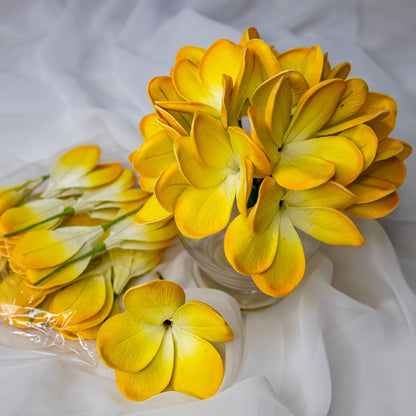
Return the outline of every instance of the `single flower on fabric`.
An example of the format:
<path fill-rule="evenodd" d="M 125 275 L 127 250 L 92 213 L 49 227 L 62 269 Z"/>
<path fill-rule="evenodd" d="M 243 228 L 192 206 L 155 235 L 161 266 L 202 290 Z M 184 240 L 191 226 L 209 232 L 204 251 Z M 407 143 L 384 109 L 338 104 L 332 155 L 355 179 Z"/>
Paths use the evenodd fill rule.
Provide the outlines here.
<path fill-rule="evenodd" d="M 197 113 L 194 119 L 191 136 L 179 138 L 175 141 L 175 151 L 181 172 L 190 184 L 178 197 L 175 207 L 175 221 L 181 233 L 189 238 L 201 238 L 215 233 L 221 230 L 228 224 L 235 199 L 240 212 L 245 214 L 247 202 L 252 188 L 253 177 L 264 177 L 271 173 L 269 161 L 263 152 L 251 139 L 243 129 L 233 126 L 226 129 L 215 118 L 203 113 Z"/>
<path fill-rule="evenodd" d="M 165 390 L 170 384 L 174 390 L 203 399 L 214 395 L 221 385 L 224 372 L 222 357 L 210 342 L 230 342 L 233 338 L 233 332 L 218 312 L 208 305 L 198 301 L 185 302 L 185 295 L 181 287 L 170 281 L 153 281 L 130 289 L 124 294 L 123 303 L 126 312 L 113 316 L 102 325 L 97 335 L 97 349 L 101 359 L 109 367 L 115 369 L 117 383 L 122 393 L 128 398 L 134 400 L 145 400 Z"/>
<path fill-rule="evenodd" d="M 257 202 L 249 211 L 248 216 L 239 215 L 231 223 L 226 231 L 224 245 L 226 257 L 232 266 L 240 273 L 251 276 L 258 287 L 264 292 L 272 296 L 278 297 L 287 295 L 299 284 L 303 277 L 305 269 L 305 259 L 301 240 L 295 227 L 315 238 L 328 244 L 351 246 L 361 246 L 364 241 L 358 229 L 351 219 L 338 210 L 354 204 L 355 196 L 344 187 L 331 181 L 313 189 L 287 191 L 281 187 L 270 177 L 266 177 L 260 186 Z"/>

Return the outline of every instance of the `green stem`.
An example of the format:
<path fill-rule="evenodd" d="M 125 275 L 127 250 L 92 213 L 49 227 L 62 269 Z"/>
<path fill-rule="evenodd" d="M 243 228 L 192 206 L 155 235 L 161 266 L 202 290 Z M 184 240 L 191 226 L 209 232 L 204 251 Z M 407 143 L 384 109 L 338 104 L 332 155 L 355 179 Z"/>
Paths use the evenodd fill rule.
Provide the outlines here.
<path fill-rule="evenodd" d="M 107 248 L 105 244 L 106 243 L 102 243 L 97 246 L 86 253 L 67 262 L 62 264 L 51 272 L 44 276 L 33 284 L 36 286 L 54 274 L 60 271 L 68 266 L 84 259 L 92 256 L 95 254 L 105 251 Z"/>
<path fill-rule="evenodd" d="M 90 257 L 95 254 L 100 253 L 108 249 L 104 242 L 94 248 L 80 256 L 66 262 L 62 264 L 52 271 L 34 283 L 32 283 L 36 286 L 54 274 L 60 271 L 70 265 L 86 258 Z M 118 217 L 111 221 L 101 226 L 105 232 L 110 228 L 117 223 L 134 214 L 142 207 L 138 208 Z"/>
<path fill-rule="evenodd" d="M 134 214 L 142 207 L 140 205 L 140 207 L 136 209 L 126 213 L 105 224 L 101 225 L 101 226 L 105 232 L 106 231 L 110 228 L 117 223 Z"/>
<path fill-rule="evenodd" d="M 71 207 L 67 207 L 61 213 L 54 215 L 36 223 L 30 225 L 21 229 L 8 233 L 2 235 L 2 238 L 7 238 L 15 235 L 29 230 L 36 227 L 37 226 L 48 222 L 61 217 L 75 214 L 75 209 Z"/>

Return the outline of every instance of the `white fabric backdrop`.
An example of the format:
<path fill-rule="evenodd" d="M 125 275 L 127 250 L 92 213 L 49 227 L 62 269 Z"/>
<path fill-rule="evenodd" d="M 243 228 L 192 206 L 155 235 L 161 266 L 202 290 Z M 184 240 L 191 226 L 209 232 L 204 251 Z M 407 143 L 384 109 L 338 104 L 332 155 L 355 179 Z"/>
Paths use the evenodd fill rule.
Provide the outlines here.
<path fill-rule="evenodd" d="M 412 0 L 296 0 L 232 0 L 228 1 L 108 0 L 0 0 L 0 177 L 79 142 L 107 142 L 114 158 L 124 157 L 142 143 L 136 127 L 142 116 L 152 111 L 146 92 L 147 82 L 154 76 L 168 74 L 177 49 L 188 44 L 206 47 L 221 36 L 238 42 L 244 28 L 256 26 L 264 40 L 275 45 L 278 52 L 291 47 L 318 44 L 329 53 L 329 61 L 334 64 L 347 60 L 352 64 L 351 76 L 364 77 L 372 90 L 390 94 L 398 101 L 399 113 L 393 137 L 405 140 L 415 146 L 416 117 L 416 47 L 416 3 Z M 119 393 L 110 370 L 101 365 L 91 368 L 64 358 L 0 346 L 0 410 L 2 415 L 109 415 L 132 414 L 155 415 L 324 415 L 412 415 L 416 413 L 416 274 L 415 245 L 416 236 L 416 162 L 412 156 L 407 162 L 408 179 L 400 191 L 401 203 L 396 211 L 381 221 L 358 221 L 367 242 L 363 248 L 324 247 L 309 265 L 308 276 L 294 293 L 273 307 L 260 311 L 239 313 L 227 297 L 194 289 L 189 274 L 190 260 L 178 247 L 171 250 L 163 266 L 166 276 L 188 288 L 191 295 L 219 303 L 218 308 L 232 321 L 237 334 L 236 341 L 227 347 L 227 383 L 216 396 L 202 402 L 174 392 L 167 392 L 145 403 L 130 402 Z M 0 343 L 7 343 L 4 333 L 0 332 Z"/>

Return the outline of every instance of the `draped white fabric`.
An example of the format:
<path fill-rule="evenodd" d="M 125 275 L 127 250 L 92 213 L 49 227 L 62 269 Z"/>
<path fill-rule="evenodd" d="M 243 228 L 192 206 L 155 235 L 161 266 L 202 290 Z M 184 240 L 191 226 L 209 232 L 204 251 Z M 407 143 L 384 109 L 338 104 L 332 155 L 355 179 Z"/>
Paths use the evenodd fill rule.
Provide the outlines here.
<path fill-rule="evenodd" d="M 5 415 L 105 415 L 135 414 L 146 415 L 317 415 L 413 415 L 416 411 L 416 258 L 416 163 L 413 156 L 407 162 L 408 179 L 400 190 L 401 201 L 397 210 L 381 221 L 357 221 L 367 242 L 362 248 L 323 247 L 311 261 L 304 281 L 291 295 L 268 309 L 240 313 L 232 300 L 225 294 L 195 288 L 190 277 L 190 259 L 178 246 L 171 249 L 162 267 L 166 278 L 176 281 L 186 288 L 189 299 L 198 298 L 218 308 L 231 323 L 237 339 L 225 347 L 226 377 L 220 393 L 202 402 L 170 390 L 144 403 L 129 402 L 118 390 L 111 371 L 97 361 L 97 367 L 89 367 L 61 355 L 41 354 L 22 348 L 24 343 L 11 340 L 3 327 L 0 333 L 0 414 Z M 137 127 L 141 117 L 152 111 L 146 92 L 147 83 L 152 77 L 168 74 L 178 48 L 185 45 L 207 46 L 220 37 L 238 41 L 245 27 L 256 26 L 264 40 L 280 51 L 296 46 L 320 45 L 333 65 L 345 61 L 352 62 L 351 76 L 364 77 L 371 90 L 387 93 L 397 100 L 399 111 L 393 137 L 407 141 L 415 147 L 416 115 L 416 3 L 412 0 L 296 0 L 192 0 L 73 0 L 0 0 L 0 176 L 26 174 L 24 166 L 49 157 L 61 149 L 83 142 L 103 144 L 110 159 L 124 159 L 142 143 Z M 86 347 L 93 352 L 93 342 Z"/>

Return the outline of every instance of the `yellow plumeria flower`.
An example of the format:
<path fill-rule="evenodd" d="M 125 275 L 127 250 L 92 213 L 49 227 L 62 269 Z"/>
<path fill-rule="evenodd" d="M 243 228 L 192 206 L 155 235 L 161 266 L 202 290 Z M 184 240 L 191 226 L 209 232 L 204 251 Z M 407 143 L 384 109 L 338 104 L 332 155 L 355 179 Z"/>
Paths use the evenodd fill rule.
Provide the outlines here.
<path fill-rule="evenodd" d="M 253 177 L 263 177 L 271 173 L 269 163 L 264 153 L 254 143 L 243 129 L 236 127 L 224 128 L 221 123 L 214 118 L 203 113 L 197 113 L 194 119 L 191 136 L 179 138 L 175 141 L 175 152 L 182 174 L 190 184 L 178 197 L 175 207 L 175 221 L 181 233 L 188 237 L 199 238 L 216 233 L 225 227 L 229 221 L 235 197 L 239 211 L 245 214 L 247 202 L 251 191 Z"/>
<path fill-rule="evenodd" d="M 33 191 L 43 183 L 49 176 L 44 176 L 38 178 L 30 179 L 15 185 L 0 187 L 0 215 L 10 208 L 15 206 L 22 202 L 26 198 L 31 195 Z"/>
<path fill-rule="evenodd" d="M 124 296 L 123 303 L 126 312 L 113 316 L 102 325 L 97 335 L 97 349 L 101 359 L 109 367 L 115 369 L 117 383 L 122 393 L 128 398 L 134 400 L 144 400 L 161 392 L 170 384 L 173 389 L 202 399 L 214 395 L 221 385 L 224 372 L 223 363 L 220 355 L 210 342 L 227 342 L 233 340 L 233 332 L 218 312 L 204 303 L 197 301 L 185 302 L 185 295 L 181 287 L 170 281 L 154 281 L 129 289 Z"/>
<path fill-rule="evenodd" d="M 240 215 L 233 220 L 226 231 L 224 246 L 227 259 L 234 268 L 242 274 L 251 275 L 257 286 L 266 293 L 272 296 L 284 296 L 293 291 L 303 277 L 305 269 L 305 259 L 301 240 L 295 227 L 317 239 L 329 244 L 352 246 L 361 246 L 364 241 L 357 227 L 349 217 L 338 211 L 354 203 L 356 197 L 345 188 L 333 181 L 312 189 L 287 192 L 270 177 L 265 177 L 259 189 L 258 200 L 247 216 Z"/>

